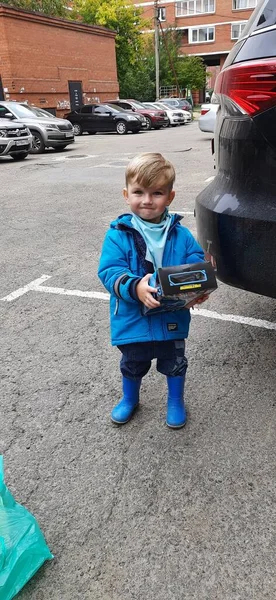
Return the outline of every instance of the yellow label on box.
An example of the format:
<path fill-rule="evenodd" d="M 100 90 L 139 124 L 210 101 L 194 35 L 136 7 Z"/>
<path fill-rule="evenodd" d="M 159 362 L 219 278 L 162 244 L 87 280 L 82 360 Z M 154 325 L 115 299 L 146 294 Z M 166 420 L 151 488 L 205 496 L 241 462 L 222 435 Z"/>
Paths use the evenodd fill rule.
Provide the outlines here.
<path fill-rule="evenodd" d="M 189 284 L 191 285 L 180 286 L 180 290 L 184 290 L 191 289 L 200 288 L 202 287 L 201 284 Z"/>

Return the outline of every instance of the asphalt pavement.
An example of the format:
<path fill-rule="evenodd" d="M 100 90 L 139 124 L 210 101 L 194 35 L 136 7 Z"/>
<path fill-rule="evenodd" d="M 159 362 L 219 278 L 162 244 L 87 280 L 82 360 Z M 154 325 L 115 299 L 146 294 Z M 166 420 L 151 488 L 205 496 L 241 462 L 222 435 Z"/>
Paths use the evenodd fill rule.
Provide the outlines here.
<path fill-rule="evenodd" d="M 195 234 L 194 199 L 214 174 L 209 135 L 201 133 L 196 122 L 183 127 L 123 136 L 112 134 L 79 137 L 65 152 L 49 151 L 16 164 L 10 158 L 1 159 L 1 258 L 0 281 L 1 345 L 1 450 L 5 463 L 6 482 L 14 496 L 35 515 L 56 558 L 45 564 L 18 596 L 19 600 L 273 600 L 276 596 L 275 557 L 275 347 L 276 333 L 275 300 L 247 293 L 221 284 L 204 306 L 205 311 L 194 311 L 187 351 L 189 363 L 186 392 L 189 419 L 185 428 L 176 432 L 165 427 L 166 397 L 165 378 L 153 367 L 142 383 L 141 405 L 132 421 L 121 429 L 110 423 L 110 410 L 120 398 L 119 351 L 109 343 L 109 303 L 96 272 L 104 234 L 111 220 L 127 210 L 122 195 L 125 165 L 132 156 L 142 151 L 160 151 L 176 165 L 176 197 L 170 209 L 183 213 L 183 222 Z"/>

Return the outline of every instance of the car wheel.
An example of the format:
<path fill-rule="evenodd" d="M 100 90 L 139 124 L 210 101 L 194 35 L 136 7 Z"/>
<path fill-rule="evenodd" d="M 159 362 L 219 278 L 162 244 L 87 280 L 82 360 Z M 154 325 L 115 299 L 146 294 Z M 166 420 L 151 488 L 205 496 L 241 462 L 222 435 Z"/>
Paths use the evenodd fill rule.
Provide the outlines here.
<path fill-rule="evenodd" d="M 38 154 L 43 153 L 45 149 L 45 145 L 42 137 L 41 134 L 35 131 L 31 131 L 33 138 L 32 144 L 30 152 L 33 154 Z"/>
<path fill-rule="evenodd" d="M 118 121 L 118 123 L 116 125 L 116 130 L 119 135 L 123 135 L 127 133 L 127 126 L 125 122 L 123 121 Z"/>
<path fill-rule="evenodd" d="M 73 128 L 74 134 L 75 136 L 79 136 L 82 135 L 83 131 L 81 125 L 77 123 L 75 123 L 74 125 L 73 123 Z"/>
<path fill-rule="evenodd" d="M 152 128 L 152 122 L 150 118 L 146 116 L 145 118 L 146 122 L 146 129 L 149 130 Z"/>
<path fill-rule="evenodd" d="M 25 159 L 28 155 L 28 152 L 21 152 L 19 153 L 14 154 L 12 152 L 10 155 L 13 159 L 17 161 Z"/>

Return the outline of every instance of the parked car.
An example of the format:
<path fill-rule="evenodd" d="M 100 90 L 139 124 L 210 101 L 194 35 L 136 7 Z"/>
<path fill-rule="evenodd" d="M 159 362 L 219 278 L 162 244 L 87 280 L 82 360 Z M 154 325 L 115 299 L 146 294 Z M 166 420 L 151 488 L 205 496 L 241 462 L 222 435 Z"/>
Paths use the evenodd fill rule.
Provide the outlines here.
<path fill-rule="evenodd" d="M 276 73 L 276 7 L 275 0 L 261 0 L 252 14 L 240 38 L 228 55 L 222 71 L 217 78 L 214 91 L 219 105 L 215 133 L 215 150 L 217 173 L 215 179 L 196 199 L 196 217 L 199 240 L 217 267 L 218 277 L 223 281 L 236 287 L 267 296 L 276 298 L 276 271 L 275 267 L 276 245 L 276 95 L 275 87 Z"/>
<path fill-rule="evenodd" d="M 108 104 L 116 105 L 125 110 L 134 112 L 141 115 L 145 117 L 146 121 L 146 127 L 148 130 L 152 128 L 156 129 L 160 129 L 165 126 L 168 125 L 169 121 L 165 111 L 160 109 L 149 109 L 145 107 L 142 103 L 135 100 L 124 100 L 118 99 L 117 101 L 113 100 L 108 102 Z"/>
<path fill-rule="evenodd" d="M 146 128 L 146 120 L 139 115 L 135 115 L 130 111 L 124 111 L 118 106 L 107 103 L 103 104 L 96 103 L 94 104 L 88 104 L 83 106 L 79 109 L 72 112 L 65 116 L 73 125 L 75 135 L 82 135 L 83 132 L 87 132 L 91 134 L 95 134 L 98 132 L 116 132 L 120 135 L 124 135 L 130 131 L 134 133 L 140 132 L 141 128 Z"/>
<path fill-rule="evenodd" d="M 173 108 L 180 108 L 188 111 L 192 114 L 192 106 L 189 101 L 183 98 L 174 98 L 168 97 L 170 98 L 161 98 L 157 101 L 165 104 L 170 106 Z"/>
<path fill-rule="evenodd" d="M 56 118 L 55 116 L 40 108 L 27 105 L 26 103 L 21 103 L 14 101 L 0 101 L 0 117 L 7 118 L 23 122 L 31 131 L 33 138 L 31 153 L 38 154 L 44 152 L 46 147 L 53 147 L 56 151 L 64 150 L 67 145 L 74 142 L 74 137 L 72 125 L 64 119 Z"/>
<path fill-rule="evenodd" d="M 15 160 L 21 160 L 25 159 L 30 151 L 32 144 L 32 135 L 28 128 L 22 123 L 18 123 L 14 124 L 5 118 L 0 118 L 0 157 L 8 155 L 12 157 Z"/>
<path fill-rule="evenodd" d="M 204 132 L 209 132 L 214 133 L 216 120 L 216 116 L 219 105 L 217 104 L 211 103 L 201 104 L 201 115 L 199 118 L 198 122 L 200 130 Z"/>
<path fill-rule="evenodd" d="M 162 102 L 156 101 L 154 104 L 160 108 L 164 107 L 167 113 L 169 109 L 170 110 L 174 112 L 176 111 L 177 113 L 182 115 L 184 118 L 184 124 L 191 123 L 192 119 L 192 113 L 182 108 L 176 107 L 178 108 L 173 108 L 168 104 L 166 104 Z"/>
<path fill-rule="evenodd" d="M 175 111 L 170 108 L 166 108 L 164 104 L 164 109 L 168 117 L 168 122 L 167 126 L 170 126 L 175 127 L 178 125 L 183 124 L 185 123 L 184 116 L 181 112 Z M 158 103 L 144 102 L 143 105 L 148 109 L 159 110 L 161 106 L 158 106 Z"/>

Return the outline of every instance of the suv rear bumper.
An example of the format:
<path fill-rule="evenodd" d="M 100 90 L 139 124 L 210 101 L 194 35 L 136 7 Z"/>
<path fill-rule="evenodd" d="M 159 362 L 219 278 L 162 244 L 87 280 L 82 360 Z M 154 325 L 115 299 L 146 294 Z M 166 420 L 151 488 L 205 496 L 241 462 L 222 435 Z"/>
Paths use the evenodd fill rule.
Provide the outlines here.
<path fill-rule="evenodd" d="M 207 253 L 212 256 L 209 257 L 216 266 L 218 278 L 225 283 L 252 292 L 271 297 L 276 298 L 276 279 L 273 275 L 274 267 L 274 258 L 276 254 L 276 214 L 270 209 L 274 198 L 261 196 L 252 204 L 252 194 L 235 194 L 233 189 L 226 190 L 217 177 L 207 188 L 200 193 L 196 200 L 196 213 L 197 229 L 199 242 Z"/>
<path fill-rule="evenodd" d="M 0 156 L 4 156 L 11 153 L 25 152 L 29 152 L 31 148 L 32 142 L 32 136 L 26 136 L 19 138 L 12 138 L 0 137 Z"/>

